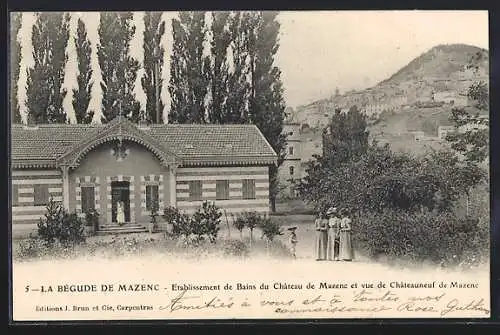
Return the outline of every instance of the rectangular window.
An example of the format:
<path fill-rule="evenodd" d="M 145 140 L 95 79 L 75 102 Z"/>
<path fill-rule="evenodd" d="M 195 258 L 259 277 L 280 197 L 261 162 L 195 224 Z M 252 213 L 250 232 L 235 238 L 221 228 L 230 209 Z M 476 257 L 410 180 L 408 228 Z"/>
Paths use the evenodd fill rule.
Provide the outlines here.
<path fill-rule="evenodd" d="M 12 206 L 19 206 L 19 191 L 18 193 L 19 186 L 17 185 L 12 185 L 12 191 L 11 196 L 12 202 Z"/>
<path fill-rule="evenodd" d="M 293 155 L 294 153 L 294 148 L 293 147 L 289 147 L 289 155 Z"/>
<path fill-rule="evenodd" d="M 290 176 L 293 176 L 294 174 L 294 167 L 292 166 L 290 166 L 289 169 Z"/>
<path fill-rule="evenodd" d="M 219 200 L 225 200 L 229 199 L 229 181 L 227 180 L 217 180 L 216 183 L 216 199 Z"/>
<path fill-rule="evenodd" d="M 243 180 L 242 181 L 242 189 L 243 199 L 255 199 L 255 180 L 251 179 L 245 179 Z"/>
<path fill-rule="evenodd" d="M 85 213 L 89 211 L 90 210 L 94 210 L 95 208 L 95 193 L 94 186 L 84 186 L 82 187 L 81 188 L 81 204 L 82 212 Z"/>
<path fill-rule="evenodd" d="M 202 185 L 201 181 L 190 181 L 189 184 L 189 200 L 192 201 L 197 201 L 202 200 Z"/>
<path fill-rule="evenodd" d="M 36 184 L 34 186 L 34 205 L 37 206 L 44 206 L 48 204 L 49 200 L 49 194 L 48 185 Z"/>
<path fill-rule="evenodd" d="M 158 185 L 146 185 L 146 210 L 151 211 L 153 203 L 156 203 L 156 208 L 158 211 L 159 202 L 158 189 Z"/>

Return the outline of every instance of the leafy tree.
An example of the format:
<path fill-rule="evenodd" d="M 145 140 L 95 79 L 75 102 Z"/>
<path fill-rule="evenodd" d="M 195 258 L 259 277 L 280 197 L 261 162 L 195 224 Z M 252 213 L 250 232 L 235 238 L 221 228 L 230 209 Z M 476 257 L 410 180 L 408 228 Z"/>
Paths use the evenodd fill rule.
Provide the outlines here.
<path fill-rule="evenodd" d="M 248 103 L 250 92 L 250 84 L 247 79 L 249 75 L 249 68 L 247 64 L 248 55 L 247 44 L 246 42 L 249 35 L 248 23 L 249 14 L 242 12 L 236 12 L 231 14 L 229 21 L 229 29 L 231 41 L 229 48 L 232 58 L 232 67 L 229 71 L 227 82 L 228 87 L 226 105 L 227 110 L 226 115 L 226 123 L 243 123 L 248 121 Z"/>
<path fill-rule="evenodd" d="M 142 86 L 146 94 L 146 117 L 149 122 L 158 123 L 162 123 L 164 105 L 161 99 L 161 95 L 162 81 L 161 77 L 163 64 L 164 48 L 161 44 L 161 39 L 165 32 L 165 22 L 161 19 L 162 12 L 146 12 L 144 16 L 145 27 L 143 49 L 144 47 L 144 67 L 145 73 L 141 80 Z M 159 120 L 157 120 L 157 107 L 159 111 Z"/>
<path fill-rule="evenodd" d="M 74 38 L 78 63 L 78 70 L 79 72 L 77 78 L 78 89 L 73 89 L 73 102 L 72 102 L 76 117 L 77 123 L 91 123 L 95 112 L 87 110 L 91 99 L 91 91 L 93 84 L 91 80 L 93 71 L 92 72 L 91 57 L 91 43 L 88 38 L 85 23 L 80 19 L 78 19 L 77 28 L 77 36 Z"/>
<path fill-rule="evenodd" d="M 138 122 L 140 115 L 140 106 L 133 93 L 138 70 L 140 66 L 138 61 L 129 55 L 130 42 L 135 33 L 135 27 L 132 21 L 134 15 L 130 12 L 102 12 L 100 15 L 100 23 L 98 31 L 99 36 L 98 53 L 98 59 L 101 71 L 102 79 L 101 86 L 103 94 L 102 101 L 102 110 L 103 116 L 100 120 L 104 123 L 108 122 L 118 116 L 121 112 L 123 116 L 127 117 L 134 122 Z"/>
<path fill-rule="evenodd" d="M 279 191 L 278 168 L 282 163 L 285 156 L 286 138 L 282 133 L 283 125 L 285 118 L 285 104 L 283 96 L 283 87 L 280 77 L 282 72 L 274 63 L 274 59 L 279 47 L 278 37 L 280 25 L 276 18 L 279 12 L 250 12 L 246 22 L 248 35 L 246 41 L 249 58 L 250 76 L 249 118 L 260 130 L 278 155 L 278 166 L 271 166 L 269 170 L 270 178 L 270 194 L 271 210 L 275 212 L 276 197 Z"/>
<path fill-rule="evenodd" d="M 20 66 L 21 56 L 21 46 L 17 38 L 20 29 L 22 24 L 22 13 L 11 13 L 11 25 L 10 46 L 11 50 L 10 73 L 10 101 L 12 120 L 13 123 L 22 123 L 17 94 L 18 96 L 18 86 Z"/>
<path fill-rule="evenodd" d="M 231 40 L 231 33 L 229 30 L 229 24 L 230 12 L 225 11 L 223 12 L 213 12 L 211 30 L 212 34 L 211 49 L 210 93 L 211 99 L 208 110 L 208 117 L 211 123 L 227 123 L 227 110 L 226 103 L 228 92 L 229 70 L 229 66 L 227 58 L 228 50 Z"/>
<path fill-rule="evenodd" d="M 475 83 L 474 83 L 470 86 L 467 94 L 469 98 L 476 102 L 476 107 L 480 110 L 485 111 L 489 110 L 489 100 L 488 85 L 484 81 L 480 81 Z"/>
<path fill-rule="evenodd" d="M 205 103 L 207 96 L 210 78 L 210 62 L 209 58 L 203 55 L 203 44 L 206 38 L 205 16 L 205 12 L 179 12 L 179 19 L 172 19 L 173 49 L 170 61 L 170 75 L 169 91 L 171 98 L 171 110 L 169 114 L 169 122 L 178 123 L 207 123 Z"/>
<path fill-rule="evenodd" d="M 62 87 L 64 79 L 65 67 L 67 60 L 66 48 L 69 37 L 69 25 L 70 17 L 68 13 L 53 13 L 43 12 L 36 14 L 36 20 L 32 30 L 32 40 L 34 65 L 28 70 L 27 83 L 27 99 L 26 104 L 28 113 L 28 117 L 37 123 L 65 123 L 67 118 L 63 108 L 63 101 L 68 91 Z"/>
<path fill-rule="evenodd" d="M 347 113 L 342 113 L 338 108 L 323 133 L 323 157 L 330 163 L 334 165 L 358 157 L 366 152 L 368 145 L 368 139 L 369 133 L 367 130 L 367 124 L 365 115 L 358 110 L 356 106 L 352 106 Z"/>

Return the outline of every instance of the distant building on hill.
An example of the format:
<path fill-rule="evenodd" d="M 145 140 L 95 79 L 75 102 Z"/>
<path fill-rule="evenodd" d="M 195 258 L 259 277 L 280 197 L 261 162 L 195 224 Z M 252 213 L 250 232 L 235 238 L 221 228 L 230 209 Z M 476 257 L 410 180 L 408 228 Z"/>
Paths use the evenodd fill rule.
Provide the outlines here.
<path fill-rule="evenodd" d="M 296 196 L 294 188 L 292 187 L 293 181 L 302 178 L 302 167 L 301 162 L 302 148 L 301 141 L 300 124 L 295 122 L 286 122 L 283 127 L 283 133 L 287 139 L 286 154 L 283 162 L 278 171 L 278 174 L 280 185 L 284 186 L 284 193 L 291 198 Z"/>
<path fill-rule="evenodd" d="M 455 105 L 456 106 L 467 106 L 468 102 L 468 100 L 467 96 L 455 91 L 444 91 L 442 92 L 437 92 L 433 93 L 433 100 L 436 102 L 442 102 Z"/>
<path fill-rule="evenodd" d="M 454 131 L 455 127 L 453 126 L 444 126 L 442 125 L 438 127 L 438 138 L 442 140 L 443 140 L 446 138 L 447 134 Z"/>

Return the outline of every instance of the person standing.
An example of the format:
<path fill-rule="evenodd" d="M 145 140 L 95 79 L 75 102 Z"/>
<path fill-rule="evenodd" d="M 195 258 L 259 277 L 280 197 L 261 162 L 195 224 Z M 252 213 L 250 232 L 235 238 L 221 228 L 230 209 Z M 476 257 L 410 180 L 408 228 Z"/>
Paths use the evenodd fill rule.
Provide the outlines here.
<path fill-rule="evenodd" d="M 119 225 L 123 225 L 125 220 L 124 215 L 124 206 L 122 201 L 119 201 L 117 204 L 117 212 L 116 219 L 117 217 L 117 222 Z"/>
<path fill-rule="evenodd" d="M 338 234 L 339 226 L 339 220 L 340 220 L 337 216 L 337 208 L 332 207 L 327 210 L 328 224 L 327 253 L 326 251 L 327 260 L 333 261 L 337 257 L 338 259 L 338 245 L 336 245 L 336 239 Z M 337 250 L 337 253 L 334 252 Z"/>
<path fill-rule="evenodd" d="M 291 232 L 290 235 L 289 241 L 290 245 L 290 250 L 293 257 L 296 258 L 296 246 L 298 242 L 296 232 L 297 227 L 292 227 L 287 229 Z"/>
<path fill-rule="evenodd" d="M 354 257 L 351 235 L 352 228 L 351 223 L 352 222 L 348 215 L 348 212 L 345 208 L 342 212 L 342 218 L 340 221 L 340 255 L 340 259 L 344 261 L 351 261 Z"/>
<path fill-rule="evenodd" d="M 316 260 L 318 261 L 326 259 L 327 241 L 327 222 L 323 213 L 320 213 L 315 221 L 316 239 L 315 251 L 316 255 Z"/>

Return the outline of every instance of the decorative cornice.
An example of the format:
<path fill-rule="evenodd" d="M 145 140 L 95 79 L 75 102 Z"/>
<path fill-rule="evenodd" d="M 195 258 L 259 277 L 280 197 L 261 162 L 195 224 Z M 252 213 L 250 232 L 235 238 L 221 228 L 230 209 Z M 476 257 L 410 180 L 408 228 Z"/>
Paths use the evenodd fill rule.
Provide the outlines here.
<path fill-rule="evenodd" d="M 29 161 L 13 161 L 11 162 L 11 166 L 12 168 L 21 169 L 43 169 L 52 168 L 52 169 L 57 167 L 55 161 L 31 161 L 27 160 Z"/>
<path fill-rule="evenodd" d="M 159 143 L 152 137 L 124 118 L 122 121 L 112 121 L 102 130 L 91 139 L 79 143 L 73 147 L 60 157 L 56 161 L 57 166 L 68 166 L 73 169 L 79 166 L 82 159 L 88 152 L 100 145 L 107 142 L 125 140 L 137 143 L 153 153 L 160 161 L 163 166 L 167 166 L 175 163 L 178 159 L 175 154 L 169 152 Z M 122 128 L 123 131 L 118 132 L 118 127 Z"/>

